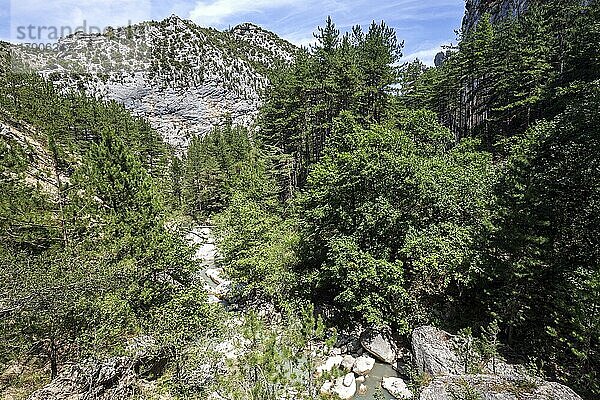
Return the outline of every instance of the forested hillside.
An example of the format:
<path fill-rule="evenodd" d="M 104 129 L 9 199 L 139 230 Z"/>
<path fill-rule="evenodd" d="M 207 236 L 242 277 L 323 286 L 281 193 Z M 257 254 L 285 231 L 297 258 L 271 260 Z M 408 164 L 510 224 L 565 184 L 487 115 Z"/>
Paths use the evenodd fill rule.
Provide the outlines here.
<path fill-rule="evenodd" d="M 448 49 L 442 65 L 429 68 L 419 61 L 401 64 L 403 42 L 384 21 L 341 33 L 330 17 L 315 33 L 316 45 L 300 50 L 293 61 L 268 71 L 269 79 L 255 127 L 240 126 L 227 116 L 208 133 L 191 139 L 186 154 L 177 154 L 144 119 L 133 116 L 121 105 L 59 90 L 36 74 L 14 73 L 3 63 L 0 79 L 0 316 L 0 395 L 9 398 L 47 399 L 80 395 L 84 398 L 239 399 L 379 399 L 594 399 L 600 396 L 600 85 L 600 5 L 598 1 L 560 0 L 530 3 L 527 12 L 491 21 L 488 13 L 460 37 L 458 47 Z M 250 25 L 232 31 L 241 36 Z"/>
<path fill-rule="evenodd" d="M 267 168 L 265 174 L 234 176 L 247 182 L 230 190 L 222 212 L 217 215 L 229 274 L 244 285 L 249 299 L 259 295 L 286 305 L 291 297 L 309 298 L 334 325 L 390 326 L 398 334 L 408 334 L 418 325 L 433 324 L 455 331 L 465 327 L 477 337 L 497 326 L 497 350 L 508 359 L 527 363 L 551 379 L 565 382 L 591 398 L 598 395 L 599 335 L 598 184 L 599 37 L 598 2 L 560 1 L 532 5 L 526 14 L 491 24 L 485 16 L 460 42 L 440 68 L 428 68 L 418 61 L 396 68 L 401 45 L 391 28 L 374 23 L 366 33 L 358 27 L 348 34 L 340 34 L 330 19 L 317 33 L 318 45 L 298 57 L 294 65 L 277 73 L 261 113 L 259 136 L 252 142 Z M 262 187 L 261 197 L 245 190 L 250 184 Z"/>
<path fill-rule="evenodd" d="M 33 364 L 26 364 L 28 373 L 2 376 L 2 398 L 12 398 L 20 392 L 5 392 L 6 387 L 29 387 L 48 373 L 54 379 L 66 363 L 92 356 L 104 357 L 123 352 L 127 337 L 140 333 L 152 334 L 160 343 L 167 344 L 177 329 L 205 331 L 203 319 L 210 314 L 203 291 L 189 284 L 194 267 L 188 248 L 176 233 L 166 229 L 170 197 L 165 185 L 169 167 L 170 150 L 146 121 L 133 117 L 121 106 L 113 102 L 104 103 L 76 94 L 65 96 L 58 93 L 52 84 L 33 74 L 13 74 L 5 71 L 0 79 L 1 179 L 0 314 L 0 365 L 5 367 L 15 360 L 33 360 Z M 174 325 L 165 330 L 165 315 L 172 319 Z"/>

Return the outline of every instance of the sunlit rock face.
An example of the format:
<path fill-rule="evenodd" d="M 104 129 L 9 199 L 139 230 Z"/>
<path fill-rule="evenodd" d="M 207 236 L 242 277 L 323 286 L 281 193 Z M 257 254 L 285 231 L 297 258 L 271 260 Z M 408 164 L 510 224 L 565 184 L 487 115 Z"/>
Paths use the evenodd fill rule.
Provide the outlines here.
<path fill-rule="evenodd" d="M 462 25 L 463 32 L 467 32 L 473 29 L 485 14 L 489 13 L 491 18 L 491 22 L 494 23 L 503 19 L 509 16 L 519 15 L 526 11 L 528 6 L 531 2 L 531 0 L 467 0 L 465 14 Z"/>

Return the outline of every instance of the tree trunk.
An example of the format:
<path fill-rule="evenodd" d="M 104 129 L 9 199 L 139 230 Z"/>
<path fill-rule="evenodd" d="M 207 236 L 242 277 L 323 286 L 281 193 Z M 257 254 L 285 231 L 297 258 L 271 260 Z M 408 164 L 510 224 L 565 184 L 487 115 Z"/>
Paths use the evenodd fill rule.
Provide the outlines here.
<path fill-rule="evenodd" d="M 51 339 L 50 342 L 49 355 L 51 371 L 51 379 L 55 379 L 57 377 L 58 373 L 58 359 L 57 348 L 56 343 L 54 339 Z"/>

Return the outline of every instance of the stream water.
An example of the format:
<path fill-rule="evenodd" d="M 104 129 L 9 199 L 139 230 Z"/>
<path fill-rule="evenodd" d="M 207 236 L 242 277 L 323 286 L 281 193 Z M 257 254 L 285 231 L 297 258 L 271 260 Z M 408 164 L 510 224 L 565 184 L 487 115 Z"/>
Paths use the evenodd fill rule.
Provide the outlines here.
<path fill-rule="evenodd" d="M 197 274 L 196 278 L 201 280 L 205 289 L 209 294 L 209 301 L 214 302 L 220 302 L 226 305 L 226 303 L 218 298 L 220 291 L 223 290 L 223 282 L 228 282 L 218 275 L 220 271 L 215 264 L 218 257 L 218 251 L 216 247 L 214 238 L 209 227 L 201 227 L 193 230 L 187 235 L 187 239 L 193 244 L 199 246 L 195 255 L 196 260 L 201 260 L 201 269 Z M 362 395 L 356 394 L 354 399 L 361 400 L 374 400 L 376 391 L 381 388 L 381 382 L 384 377 L 396 377 L 397 373 L 390 365 L 377 362 L 363 383 L 367 388 L 367 392 Z M 389 400 L 394 399 L 384 388 L 380 390 L 385 399 Z"/>
<path fill-rule="evenodd" d="M 381 384 L 382 378 L 387 377 L 397 377 L 397 373 L 390 365 L 386 364 L 379 363 L 375 363 L 374 369 L 372 369 L 364 383 L 367 388 L 367 393 L 364 395 L 359 395 L 355 396 L 356 399 L 365 400 L 371 400 L 375 399 L 374 395 L 377 389 L 381 388 Z M 382 393 L 385 399 L 395 399 L 385 389 L 381 389 L 381 393 Z"/>

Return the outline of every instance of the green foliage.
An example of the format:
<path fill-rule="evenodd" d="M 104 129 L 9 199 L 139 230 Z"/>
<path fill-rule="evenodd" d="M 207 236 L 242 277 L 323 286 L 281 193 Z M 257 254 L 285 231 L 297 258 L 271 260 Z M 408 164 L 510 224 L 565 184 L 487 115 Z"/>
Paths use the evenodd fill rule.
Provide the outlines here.
<path fill-rule="evenodd" d="M 600 324 L 596 310 L 600 301 L 597 290 L 599 237 L 597 216 L 599 186 L 598 177 L 598 123 L 599 87 L 597 81 L 586 85 L 572 86 L 570 96 L 577 98 L 564 112 L 551 121 L 539 123 L 514 144 L 497 189 L 499 196 L 499 214 L 495 224 L 497 228 L 490 241 L 490 266 L 486 271 L 490 308 L 505 322 L 511 344 L 534 352 L 547 361 L 546 369 L 556 377 L 578 383 L 582 389 L 592 392 L 599 390 L 595 385 L 598 360 L 598 344 Z"/>
<path fill-rule="evenodd" d="M 449 387 L 450 394 L 451 400 L 482 400 L 483 398 L 480 392 L 465 380 L 461 379 L 456 383 Z"/>
<path fill-rule="evenodd" d="M 460 297 L 466 311 L 462 316 L 475 326 L 498 318 L 500 326 L 484 333 L 483 351 L 494 360 L 499 338 L 513 350 L 536 359 L 539 367 L 551 378 L 567 382 L 583 394 L 593 397 L 598 395 L 597 375 L 599 334 L 597 278 L 598 274 L 596 217 L 597 163 L 598 68 L 594 61 L 598 59 L 598 1 L 561 0 L 550 2 L 532 2 L 526 13 L 491 25 L 484 16 L 475 30 L 463 33 L 460 43 L 442 67 L 426 69 L 416 62 L 403 67 L 400 104 L 413 109 L 424 107 L 437 112 L 440 119 L 459 139 L 470 136 L 480 138 L 484 147 L 493 153 L 501 174 L 493 189 L 495 200 L 490 209 L 491 220 L 490 231 L 476 252 L 482 275 Z M 432 259 L 444 253 L 444 248 L 438 245 L 427 252 Z"/>
<path fill-rule="evenodd" d="M 474 346 L 475 340 L 473 336 L 471 327 L 460 329 L 457 335 L 457 348 L 456 348 L 459 359 L 463 367 L 463 374 L 469 374 L 478 373 L 477 368 L 477 359 Z"/>
<path fill-rule="evenodd" d="M 250 197 L 260 197 L 266 189 L 260 186 L 262 182 L 260 178 L 266 168 L 257 148 L 250 139 L 248 130 L 242 127 L 232 126 L 229 120 L 224 127 L 216 128 L 209 134 L 192 139 L 186 156 L 183 174 L 183 191 L 184 205 L 187 213 L 199 219 L 206 218 L 216 212 L 221 211 L 228 206 L 234 193 L 240 188 L 242 184 L 247 185 L 244 189 Z"/>
<path fill-rule="evenodd" d="M 23 183 L 29 172 L 28 159 L 33 153 L 32 149 L 20 147 L 14 139 L 4 139 L 0 141 L 0 234 L 1 242 L 8 248 L 12 250 L 26 250 L 35 252 L 50 246 L 55 240 L 58 233 L 53 221 L 50 196 L 37 188 Z"/>
<path fill-rule="evenodd" d="M 134 118 L 114 103 L 103 103 L 78 95 L 61 96 L 47 82 L 30 75 L 3 75 L 0 90 L 5 95 L 1 96 L 0 185 L 0 316 L 0 364 L 19 363 L 32 357 L 48 364 L 51 376 L 55 377 L 64 363 L 92 356 L 104 357 L 125 352 L 126 339 L 140 335 L 155 335 L 161 346 L 176 353 L 191 337 L 173 333 L 192 332 L 202 336 L 215 318 L 214 312 L 205 305 L 205 295 L 191 288 L 191 275 L 194 271 L 192 251 L 176 232 L 166 229 L 164 198 L 157 193 L 166 180 L 164 158 L 167 148 L 145 121 Z"/>
<path fill-rule="evenodd" d="M 464 32 L 459 44 L 442 67 L 428 69 L 421 73 L 415 65 L 405 65 L 402 89 L 404 103 L 410 107 L 419 108 L 425 107 L 438 112 L 440 118 L 458 137 L 475 136 L 481 138 L 486 147 L 495 151 L 501 150 L 496 144 L 504 138 L 524 133 L 533 122 L 546 118 L 552 118 L 561 112 L 565 104 L 557 94 L 557 90 L 577 81 L 588 82 L 598 78 L 597 69 L 589 63 L 598 57 L 598 48 L 595 44 L 598 28 L 597 17 L 599 6 L 597 1 L 583 2 L 576 0 L 563 0 L 550 2 L 532 2 L 527 12 L 517 18 L 509 18 L 491 25 L 488 17 L 483 16 L 475 30 Z M 586 61 L 581 58 L 585 53 Z"/>
<path fill-rule="evenodd" d="M 465 340 L 465 371 L 476 371 L 491 361 L 494 370 L 501 348 L 535 356 L 553 378 L 569 382 L 585 393 L 597 393 L 598 277 L 596 254 L 596 163 L 597 69 L 590 60 L 597 59 L 598 2 L 563 1 L 548 3 L 536 2 L 524 16 L 492 25 L 485 16 L 474 31 L 466 33 L 441 68 L 427 68 L 417 60 L 398 71 L 394 66 L 401 48 L 390 28 L 374 23 L 366 34 L 358 28 L 341 36 L 330 18 L 316 35 L 317 45 L 300 53 L 292 65 L 274 74 L 260 118 L 260 137 L 270 189 L 278 186 L 280 197 L 293 213 L 281 213 L 272 189 L 263 201 L 235 190 L 229 207 L 218 217 L 227 266 L 246 295 L 259 294 L 264 297 L 305 296 L 351 322 L 358 320 L 373 325 L 390 324 L 401 333 L 420 323 L 443 322 L 453 326 L 482 326 L 480 338 Z M 399 96 L 390 95 L 393 87 L 399 88 Z"/>
<path fill-rule="evenodd" d="M 383 393 L 381 388 L 377 388 L 373 396 L 374 400 L 385 400 L 385 397 Z"/>
<path fill-rule="evenodd" d="M 326 264 L 315 278 L 318 291 L 334 282 L 338 288 L 333 301 L 342 309 L 359 316 L 368 323 L 374 325 L 382 325 L 386 323 L 394 323 L 404 332 L 407 328 L 405 318 L 408 313 L 408 303 L 403 274 L 402 262 L 398 260 L 392 262 L 374 257 L 368 252 L 360 250 L 355 240 L 350 237 L 340 237 L 330 242 L 331 249 L 329 255 L 332 264 Z"/>
<path fill-rule="evenodd" d="M 244 315 L 244 321 L 241 329 L 243 337 L 239 341 L 239 349 L 241 356 L 231 361 L 228 372 L 220 381 L 220 390 L 232 399 L 276 399 L 290 395 L 298 399 L 318 399 L 318 383 L 315 378 L 315 363 L 324 356 L 323 348 L 319 346 L 324 341 L 330 345 L 335 341 L 335 336 L 327 338 L 328 334 L 320 317 L 315 317 L 313 306 L 297 304 L 296 310 L 287 314 L 282 324 L 269 323 L 252 311 Z"/>
<path fill-rule="evenodd" d="M 72 201 L 75 208 L 94 215 L 100 215 L 125 229 L 147 230 L 158 216 L 157 210 L 159 207 L 150 176 L 139 161 L 126 148 L 124 143 L 111 131 L 103 133 L 99 143 L 92 144 L 86 157 L 75 173 L 71 178 L 74 191 Z M 125 232 L 116 232 L 122 234 Z"/>
<path fill-rule="evenodd" d="M 284 218 L 278 196 L 277 184 L 272 175 L 273 168 L 258 145 L 251 142 L 246 129 L 229 125 L 222 129 L 217 129 L 211 134 L 192 143 L 186 161 L 188 181 L 202 182 L 203 176 L 223 176 L 223 181 L 204 181 L 204 191 L 196 194 L 196 200 L 202 199 L 212 212 L 206 216 L 216 223 L 219 247 L 227 273 L 239 286 L 239 295 L 246 299 L 260 298 L 273 300 L 277 303 L 286 303 L 296 280 L 291 269 L 296 262 L 295 248 L 298 240 L 293 220 Z"/>
<path fill-rule="evenodd" d="M 363 123 L 382 122 L 388 109 L 391 87 L 398 81 L 398 71 L 394 65 L 400 58 L 403 44 L 398 42 L 394 31 L 383 22 L 379 24 L 373 22 L 365 34 L 358 25 L 342 37 L 329 17 L 324 28 L 319 28 L 315 37 L 318 43 L 309 50 L 304 49 L 298 56 L 293 64 L 276 72 L 272 78 L 272 85 L 268 92 L 267 100 L 261 110 L 260 123 L 260 135 L 281 174 L 278 178 L 283 196 L 287 198 L 297 189 L 304 185 L 311 165 L 320 160 L 324 153 L 325 144 L 331 133 L 335 118 L 345 111 L 355 112 Z"/>
<path fill-rule="evenodd" d="M 61 172 L 72 173 L 78 157 L 85 153 L 90 143 L 100 140 L 103 132 L 113 132 L 123 140 L 127 147 L 143 164 L 155 178 L 162 177 L 165 172 L 167 147 L 155 130 L 143 119 L 132 117 L 124 107 L 114 102 L 101 102 L 78 93 L 61 94 L 51 83 L 36 75 L 24 73 L 8 73 L 0 76 L 0 114 L 3 120 L 9 120 L 21 126 L 23 122 L 34 128 L 34 137 L 43 143 L 47 142 L 51 152 L 60 154 Z"/>
<path fill-rule="evenodd" d="M 402 330 L 431 317 L 432 308 L 448 303 L 448 294 L 469 285 L 478 272 L 476 254 L 473 247 L 476 239 L 485 229 L 490 217 L 488 208 L 493 171 L 488 155 L 475 151 L 473 144 L 465 142 L 453 147 L 448 131 L 436 124 L 433 115 L 416 112 L 400 115 L 390 127 L 374 126 L 367 130 L 342 124 L 342 134 L 332 134 L 333 144 L 324 159 L 313 167 L 300 202 L 304 274 L 312 278 L 316 296 L 325 296 L 339 307 L 374 323 L 393 323 Z"/>
<path fill-rule="evenodd" d="M 241 301 L 272 301 L 284 319 L 281 327 L 252 312 L 245 314 L 237 344 L 240 354 L 220 383 L 230 399 L 276 399 L 296 388 L 298 398 L 315 398 L 319 382 L 313 376 L 316 351 L 329 334 L 315 309 L 327 311 L 330 321 L 392 326 L 396 333 L 407 333 L 417 324 L 434 323 L 468 327 L 458 333 L 458 352 L 466 373 L 478 372 L 491 361 L 493 371 L 503 349 L 532 357 L 550 378 L 565 382 L 591 398 L 597 397 L 600 335 L 599 159 L 600 87 L 598 72 L 599 1 L 562 0 L 534 3 L 525 15 L 492 25 L 485 16 L 472 32 L 466 32 L 441 68 L 426 68 L 419 60 L 397 69 L 402 47 L 393 30 L 382 23 L 341 35 L 330 17 L 316 35 L 317 45 L 299 52 L 293 63 L 274 72 L 255 134 L 228 121 L 205 136 L 193 139 L 185 157 L 175 158 L 145 121 L 132 117 L 120 106 L 75 94 L 61 95 L 51 84 L 32 74 L 10 75 L 3 62 L 0 78 L 0 119 L 13 130 L 3 130 L 0 146 L 0 358 L 2 365 L 30 354 L 48 360 L 54 376 L 62 363 L 92 355 L 124 352 L 124 338 L 153 335 L 158 355 L 172 361 L 164 378 L 182 398 L 206 398 L 214 355 L 208 350 L 211 338 L 224 335 L 219 308 L 206 305 L 204 291 L 195 285 L 191 250 L 166 220 L 179 207 L 198 220 L 215 221 L 223 264 Z M 232 45 L 229 35 L 196 29 L 212 44 L 224 46 L 243 61 L 222 71 L 227 81 L 247 64 L 266 71 L 271 55 L 249 44 Z M 168 64 L 175 40 L 167 39 L 152 66 L 155 73 L 191 72 L 183 59 Z M 461 381 L 451 395 L 456 398 L 480 398 L 478 391 Z"/>
<path fill-rule="evenodd" d="M 213 382 L 209 382 L 207 378 L 213 371 L 209 367 L 217 362 L 217 358 L 211 348 L 218 339 L 224 337 L 226 327 L 222 324 L 227 315 L 223 313 L 219 306 L 211 305 L 206 302 L 206 293 L 203 288 L 198 285 L 190 285 L 184 290 L 177 292 L 163 307 L 154 307 L 147 322 L 147 331 L 151 334 L 154 341 L 155 357 L 168 363 L 169 370 L 165 375 L 174 392 L 186 398 L 205 398 L 209 395 Z M 161 371 L 148 371 L 159 375 Z"/>
<path fill-rule="evenodd" d="M 56 375 L 59 364 L 74 356 L 100 352 L 120 346 L 121 336 L 134 332 L 135 320 L 131 308 L 119 298 L 114 298 L 110 293 L 117 290 L 119 282 L 117 271 L 108 269 L 101 259 L 94 259 L 94 254 L 85 253 L 78 249 L 65 249 L 61 251 L 47 251 L 36 258 L 25 254 L 11 255 L 2 250 L 2 263 L 12 268 L 3 270 L 1 282 L 3 290 L 5 313 L 0 331 L 7 354 L 12 359 L 26 353 L 45 355 L 50 362 L 52 376 Z M 18 287 L 13 284 L 19 282 Z"/>
<path fill-rule="evenodd" d="M 491 369 L 493 374 L 496 374 L 496 369 L 497 361 L 500 357 L 500 345 L 499 341 L 500 327 L 497 320 L 494 320 L 485 327 L 481 327 L 481 338 L 476 342 L 477 350 L 483 359 L 484 365 L 491 361 L 492 365 Z"/>
<path fill-rule="evenodd" d="M 294 250 L 297 242 L 297 238 L 290 221 L 283 221 L 279 216 L 269 213 L 261 204 L 237 195 L 228 209 L 215 220 L 220 227 L 221 244 L 225 257 L 226 269 L 229 275 L 237 282 L 242 284 L 242 294 L 251 298 L 264 296 L 280 301 L 286 301 L 292 289 L 295 280 L 291 268 L 295 263 L 296 257 Z"/>

